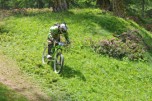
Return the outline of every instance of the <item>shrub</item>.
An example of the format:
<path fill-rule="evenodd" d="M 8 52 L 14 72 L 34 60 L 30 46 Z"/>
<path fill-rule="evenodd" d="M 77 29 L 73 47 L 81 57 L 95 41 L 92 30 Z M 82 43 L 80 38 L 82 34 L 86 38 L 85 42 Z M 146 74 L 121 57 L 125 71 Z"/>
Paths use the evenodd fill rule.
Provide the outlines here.
<path fill-rule="evenodd" d="M 137 31 L 127 31 L 129 32 L 122 33 L 122 34 L 118 36 L 117 35 L 115 39 L 106 40 L 102 40 L 97 44 L 93 46 L 94 50 L 98 53 L 101 54 L 105 54 L 111 57 L 112 57 L 116 58 L 121 59 L 125 57 L 126 57 L 131 60 L 137 60 L 144 59 L 144 54 L 146 51 L 146 47 L 143 40 L 142 41 L 142 37 L 138 34 L 137 35 Z"/>

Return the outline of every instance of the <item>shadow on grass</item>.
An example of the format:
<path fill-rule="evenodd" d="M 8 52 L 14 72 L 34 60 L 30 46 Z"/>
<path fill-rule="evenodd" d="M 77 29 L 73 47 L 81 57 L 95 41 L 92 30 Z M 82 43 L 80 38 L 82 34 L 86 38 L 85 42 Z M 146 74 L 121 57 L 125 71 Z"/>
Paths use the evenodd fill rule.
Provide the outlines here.
<path fill-rule="evenodd" d="M 64 66 L 64 68 L 61 74 L 62 77 L 67 78 L 75 78 L 73 77 L 78 78 L 81 80 L 86 81 L 86 80 L 85 76 L 78 70 L 75 70 L 71 68 L 68 66 Z"/>
<path fill-rule="evenodd" d="M 95 10 L 95 12 L 92 10 L 88 10 L 82 13 L 83 9 L 78 9 L 74 11 L 70 11 L 57 12 L 53 12 L 49 9 L 20 9 L 18 10 L 14 10 L 16 11 L 12 13 L 13 16 L 18 17 L 26 17 L 26 16 L 30 17 L 34 17 L 34 16 L 39 19 L 40 22 L 44 23 L 44 21 L 49 22 L 52 18 L 52 21 L 56 21 L 58 22 L 63 21 L 67 22 L 68 19 L 69 21 L 69 23 L 73 23 L 75 24 L 77 23 L 83 26 L 86 26 L 86 30 L 88 30 L 92 29 L 92 33 L 94 33 L 96 30 L 94 23 L 98 24 L 101 28 L 101 29 L 105 29 L 110 32 L 118 34 L 120 34 L 128 30 L 128 28 L 130 25 L 130 23 L 125 22 L 125 20 L 121 18 L 116 17 L 111 15 L 108 14 L 110 13 L 103 14 L 105 13 L 100 12 L 100 10 L 96 12 Z M 77 12 L 79 13 L 74 13 Z M 81 18 L 81 23 L 80 21 Z"/>
<path fill-rule="evenodd" d="M 18 11 L 17 14 L 15 12 L 14 16 L 17 17 L 24 17 L 29 16 L 27 17 L 32 17 L 36 18 L 39 22 L 44 23 L 46 20 L 46 22 L 50 22 L 52 18 L 52 23 L 54 23 L 53 21 L 61 22 L 64 21 L 68 23 L 66 24 L 74 24 L 82 26 L 85 28 L 84 31 L 84 33 L 92 33 L 93 35 L 97 34 L 104 35 L 105 32 L 101 29 L 103 29 L 117 35 L 117 34 L 121 34 L 121 33 L 125 32 L 130 29 L 130 26 L 135 27 L 133 28 L 138 29 L 138 27 L 137 27 L 132 23 L 125 21 L 125 19 L 119 18 L 111 15 L 107 13 L 108 14 L 104 14 L 99 11 L 92 12 L 94 11 L 92 10 L 88 10 L 84 12 L 82 10 L 84 9 L 80 9 L 73 11 L 65 11 L 56 13 L 51 11 L 47 9 L 48 10 L 34 10 L 33 12 L 31 8 L 31 12 L 29 11 L 22 13 L 24 11 Z M 151 36 L 146 33 L 148 32 L 141 31 L 141 35 L 143 36 L 143 39 L 148 46 L 149 46 L 150 50 L 152 50 L 152 47 L 151 42 L 152 38 Z M 96 24 L 100 27 L 97 29 L 95 25 Z M 81 22 L 80 20 L 81 18 Z M 21 13 L 18 13 L 19 12 Z"/>
<path fill-rule="evenodd" d="M 105 14 L 99 13 L 98 11 L 98 14 L 93 13 L 93 12 L 88 10 L 87 12 L 82 12 L 80 9 L 77 11 L 81 13 L 75 13 L 72 11 L 67 11 L 59 12 L 55 13 L 57 12 L 52 12 L 47 10 L 47 11 L 40 10 L 36 10 L 32 9 L 35 10 L 31 12 L 30 10 L 25 11 L 19 10 L 12 14 L 14 16 L 19 18 L 28 16 L 29 17 L 34 17 L 38 18 L 40 22 L 44 23 L 44 21 L 50 21 L 52 19 L 56 21 L 65 21 L 70 20 L 70 24 L 72 21 L 72 23 L 77 24 L 77 23 L 83 26 L 86 26 L 86 30 L 90 29 L 91 27 L 93 32 L 94 30 L 95 32 L 95 26 L 91 23 L 95 23 L 99 25 L 105 29 L 110 31 L 111 32 L 121 31 L 122 32 L 126 27 L 123 22 L 118 19 L 114 18 L 116 17 L 109 16 Z M 81 18 L 81 23 L 80 21 Z M 77 12 L 76 10 L 75 12 Z M 51 16 L 51 19 L 50 18 Z"/>

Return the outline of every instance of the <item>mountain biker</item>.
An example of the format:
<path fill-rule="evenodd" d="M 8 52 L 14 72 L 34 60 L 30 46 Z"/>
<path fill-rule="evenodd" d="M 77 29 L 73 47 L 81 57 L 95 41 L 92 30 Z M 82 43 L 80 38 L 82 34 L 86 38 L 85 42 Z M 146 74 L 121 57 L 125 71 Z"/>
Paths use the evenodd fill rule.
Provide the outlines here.
<path fill-rule="evenodd" d="M 67 23 L 63 23 L 59 24 L 54 24 L 54 25 L 50 27 L 50 33 L 49 31 L 47 42 L 48 40 L 48 54 L 47 58 L 51 58 L 52 56 L 51 57 L 52 53 L 51 50 L 53 46 L 53 42 L 55 41 L 60 42 L 60 34 L 63 34 L 66 40 L 66 43 L 69 44 L 70 44 L 70 42 L 67 30 L 68 28 L 66 24 Z"/>

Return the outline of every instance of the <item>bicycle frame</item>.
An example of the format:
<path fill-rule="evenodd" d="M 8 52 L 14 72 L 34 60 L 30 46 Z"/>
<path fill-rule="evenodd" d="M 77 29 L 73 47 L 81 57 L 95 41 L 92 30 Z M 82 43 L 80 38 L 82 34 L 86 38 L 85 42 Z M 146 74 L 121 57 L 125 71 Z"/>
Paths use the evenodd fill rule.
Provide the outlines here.
<path fill-rule="evenodd" d="M 62 54 L 62 46 L 66 45 L 65 44 L 61 42 L 53 42 L 53 46 L 51 50 L 52 54 L 52 58 L 48 59 L 47 57 L 48 53 L 47 51 L 49 47 L 47 46 L 45 47 L 42 55 L 42 63 L 44 64 L 48 63 L 46 64 L 54 65 L 52 66 L 55 73 L 61 73 L 62 69 L 63 69 L 64 61 L 64 56 Z"/>
<path fill-rule="evenodd" d="M 53 48 L 51 50 L 53 54 L 52 53 L 53 58 L 55 56 L 58 49 L 60 49 L 62 53 L 62 48 L 63 45 L 58 44 L 61 42 L 55 43 L 57 42 L 53 42 Z"/>

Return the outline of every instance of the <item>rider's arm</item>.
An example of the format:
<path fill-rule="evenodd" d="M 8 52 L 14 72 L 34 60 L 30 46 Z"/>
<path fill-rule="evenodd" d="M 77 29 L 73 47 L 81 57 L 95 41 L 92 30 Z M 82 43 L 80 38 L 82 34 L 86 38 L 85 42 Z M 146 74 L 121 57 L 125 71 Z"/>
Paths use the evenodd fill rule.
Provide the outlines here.
<path fill-rule="evenodd" d="M 64 36 L 68 44 L 70 44 L 69 35 L 68 37 L 68 32 L 64 33 Z"/>
<path fill-rule="evenodd" d="M 47 40 L 48 44 L 51 44 L 53 40 L 53 38 L 50 32 L 48 35 L 48 39 Z"/>

